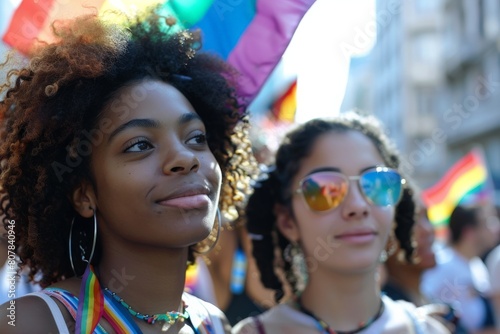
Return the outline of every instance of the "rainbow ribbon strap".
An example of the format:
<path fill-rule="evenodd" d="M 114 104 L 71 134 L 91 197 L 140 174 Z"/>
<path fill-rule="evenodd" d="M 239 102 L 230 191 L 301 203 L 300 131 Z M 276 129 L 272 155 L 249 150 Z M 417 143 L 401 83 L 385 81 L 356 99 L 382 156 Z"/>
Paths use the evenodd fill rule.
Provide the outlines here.
<path fill-rule="evenodd" d="M 80 290 L 76 323 L 76 328 L 75 333 L 82 334 L 91 334 L 97 326 L 102 316 L 104 308 L 104 297 L 97 277 L 91 264 L 88 265 L 82 278 L 82 282 Z"/>

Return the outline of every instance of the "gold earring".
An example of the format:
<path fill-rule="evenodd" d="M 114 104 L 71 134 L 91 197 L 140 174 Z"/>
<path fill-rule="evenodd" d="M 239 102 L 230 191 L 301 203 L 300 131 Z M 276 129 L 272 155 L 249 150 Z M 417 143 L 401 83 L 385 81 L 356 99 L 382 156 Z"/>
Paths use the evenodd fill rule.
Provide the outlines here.
<path fill-rule="evenodd" d="M 383 250 L 382 251 L 379 258 L 379 262 L 381 263 L 385 263 L 389 257 L 390 257 L 398 250 L 398 246 L 399 242 L 397 240 L 395 236 L 394 227 L 390 232 L 389 236 L 385 249 Z"/>

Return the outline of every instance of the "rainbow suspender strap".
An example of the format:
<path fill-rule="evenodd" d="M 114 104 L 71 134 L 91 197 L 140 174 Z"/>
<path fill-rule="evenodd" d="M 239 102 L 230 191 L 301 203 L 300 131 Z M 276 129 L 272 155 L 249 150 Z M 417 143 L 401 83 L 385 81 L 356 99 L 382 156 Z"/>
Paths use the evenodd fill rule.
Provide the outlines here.
<path fill-rule="evenodd" d="M 133 320 L 127 310 L 116 303 L 112 297 L 107 295 L 105 297 L 98 280 L 95 274 L 93 266 L 89 264 L 82 278 L 82 282 L 80 292 L 76 322 L 76 333 L 81 334 L 89 334 L 93 333 L 103 315 L 113 328 L 117 334 L 125 333 L 139 333 L 141 332 L 137 325 Z"/>
<path fill-rule="evenodd" d="M 136 324 L 123 307 L 115 302 L 104 293 L 104 311 L 103 316 L 113 328 L 115 332 L 120 334 L 124 333 L 140 333 L 140 330 Z M 67 309 L 75 321 L 77 317 L 78 298 L 69 292 L 58 288 L 47 288 L 41 291 L 59 301 L 60 301 Z M 108 334 L 99 323 L 94 331 L 94 334 Z"/>
<path fill-rule="evenodd" d="M 68 310 L 75 321 L 75 333 L 82 334 L 105 334 L 106 332 L 99 323 L 101 316 L 105 318 L 117 334 L 141 333 L 141 331 L 128 311 L 110 295 L 103 293 L 93 267 L 89 265 L 82 278 L 82 282 L 79 299 L 66 290 L 55 288 L 47 288 L 42 291 L 48 295 L 53 297 L 60 301 Z M 189 308 L 190 320 L 197 334 L 215 334 L 215 329 L 208 310 L 195 298 L 187 294 L 183 297 L 189 298 L 187 306 L 193 306 Z"/>
<path fill-rule="evenodd" d="M 75 333 L 82 334 L 105 334 L 106 332 L 102 326 L 98 324 L 102 316 L 103 316 L 118 334 L 138 333 L 142 332 L 133 320 L 127 310 L 115 302 L 111 296 L 105 295 L 103 293 L 93 267 L 89 264 L 82 278 L 82 282 L 79 299 L 66 290 L 55 288 L 48 288 L 42 291 L 60 301 L 68 310 L 75 321 Z"/>
<path fill-rule="evenodd" d="M 126 309 L 112 297 L 108 294 L 104 294 L 105 301 L 104 308 L 104 317 L 113 328 L 116 333 L 120 334 L 137 333 L 142 333 L 138 326 L 135 322 L 127 309 Z"/>
<path fill-rule="evenodd" d="M 91 334 L 97 326 L 102 316 L 104 309 L 104 300 L 102 291 L 97 277 L 95 274 L 93 266 L 89 263 L 82 278 L 79 298 L 75 333 L 80 334 Z"/>
<path fill-rule="evenodd" d="M 65 290 L 50 287 L 42 290 L 42 292 L 56 299 L 63 304 L 75 321 L 77 317 L 78 299 L 77 297 Z M 96 334 L 105 334 L 107 333 L 101 325 L 98 325 L 94 332 Z"/>

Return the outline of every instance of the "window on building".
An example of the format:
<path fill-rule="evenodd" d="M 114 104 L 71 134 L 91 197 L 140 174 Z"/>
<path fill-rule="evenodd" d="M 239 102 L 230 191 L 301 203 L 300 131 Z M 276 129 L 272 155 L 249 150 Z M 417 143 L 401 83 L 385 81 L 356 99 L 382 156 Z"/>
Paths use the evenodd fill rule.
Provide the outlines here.
<path fill-rule="evenodd" d="M 434 90 L 429 87 L 421 87 L 415 89 L 416 102 L 417 106 L 417 112 L 422 115 L 430 115 L 434 114 L 434 110 L 436 109 L 435 100 L 435 95 Z"/>
<path fill-rule="evenodd" d="M 495 171 L 498 173 L 499 179 L 498 179 L 500 182 L 500 155 L 498 155 L 498 151 L 500 150 L 500 136 L 496 134 L 496 136 L 491 137 L 486 141 L 485 154 L 488 158 L 489 166 L 491 171 Z"/>
<path fill-rule="evenodd" d="M 496 39 L 500 29 L 499 23 L 500 13 L 500 5 L 498 0 L 486 0 L 484 4 L 484 23 L 485 37 L 491 39 Z"/>
<path fill-rule="evenodd" d="M 478 6 L 478 31 L 480 36 L 483 37 L 485 36 L 485 11 L 484 0 L 477 0 Z"/>
<path fill-rule="evenodd" d="M 438 39 L 437 33 L 431 32 L 427 32 L 414 37 L 412 48 L 413 48 L 413 57 L 415 63 L 421 65 L 436 65 L 439 60 L 439 53 L 440 47 Z"/>
<path fill-rule="evenodd" d="M 438 0 L 414 0 L 415 8 L 419 13 L 428 13 L 434 11 L 438 9 L 440 5 L 440 1 Z"/>
<path fill-rule="evenodd" d="M 458 31 L 459 26 L 458 22 L 459 18 L 458 17 L 454 17 L 450 15 L 449 17 L 445 18 L 445 22 L 443 32 L 443 52 L 446 59 L 450 59 L 451 58 L 456 57 L 459 48 L 459 44 L 458 42 L 460 34 L 459 29 Z"/>

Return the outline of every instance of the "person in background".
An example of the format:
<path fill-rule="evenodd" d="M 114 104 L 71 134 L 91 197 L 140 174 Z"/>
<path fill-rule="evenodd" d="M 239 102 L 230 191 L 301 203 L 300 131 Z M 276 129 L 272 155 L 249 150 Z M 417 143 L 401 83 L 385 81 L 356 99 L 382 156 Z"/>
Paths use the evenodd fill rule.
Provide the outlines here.
<path fill-rule="evenodd" d="M 492 247 L 498 241 L 498 228 L 488 224 L 486 212 L 483 206 L 464 207 L 459 205 L 453 211 L 449 219 L 450 239 L 449 247 L 444 248 L 437 253 L 437 266 L 424 272 L 421 285 L 422 292 L 430 301 L 438 301 L 449 304 L 456 310 L 460 319 L 458 324 L 467 333 L 493 333 L 494 321 L 488 295 L 490 291 L 490 281 L 486 267 L 479 256 Z"/>
<path fill-rule="evenodd" d="M 394 300 L 405 300 L 411 302 L 417 306 L 421 306 L 429 303 L 420 291 L 421 278 L 424 271 L 437 265 L 433 248 L 434 238 L 434 229 L 429 220 L 427 214 L 427 210 L 422 200 L 415 196 L 409 188 L 405 188 L 401 201 L 396 210 L 396 220 L 398 223 L 395 234 L 401 233 L 405 235 L 413 235 L 409 241 L 415 248 L 411 258 L 408 261 L 405 257 L 405 251 L 400 249 L 399 245 L 395 245 L 396 248 L 393 255 L 389 256 L 385 264 L 385 268 L 387 279 L 381 290 Z M 411 232 L 406 230 L 414 228 Z"/>
<path fill-rule="evenodd" d="M 500 243 L 490 252 L 486 258 L 486 264 L 489 274 L 491 287 L 490 296 L 494 312 L 496 328 L 498 333 L 500 333 Z M 499 224 L 498 210 L 499 212 L 498 206 L 496 209 L 496 214 L 489 216 L 489 223 L 495 225 Z"/>
<path fill-rule="evenodd" d="M 247 116 L 238 102 L 235 86 L 235 71 L 218 57 L 198 51 L 202 43 L 198 34 L 187 31 L 173 32 L 174 19 L 163 17 L 157 6 L 142 15 L 128 19 L 126 27 L 95 15 L 83 16 L 54 25 L 55 41 L 34 50 L 29 63 L 11 71 L 0 92 L 0 153 L 2 189 L 0 193 L 0 210 L 5 228 L 15 231 L 15 250 L 24 268 L 29 267 L 31 280 L 38 278 L 43 291 L 11 300 L 0 307 L 0 333 L 156 333 L 164 331 L 179 333 L 230 333 L 230 327 L 221 311 L 211 304 L 184 292 L 186 269 L 198 253 L 207 252 L 216 240 L 223 212 L 231 212 L 249 188 L 251 176 L 248 157 L 251 153 L 247 131 Z M 15 303 L 15 319 L 8 307 Z"/>
<path fill-rule="evenodd" d="M 209 271 L 213 287 L 216 300 L 216 305 L 221 308 L 232 325 L 251 315 L 256 315 L 275 305 L 274 295 L 274 291 L 265 288 L 260 281 L 260 274 L 255 263 L 255 259 L 251 255 L 251 243 L 246 231 L 241 223 L 237 224 L 233 224 L 231 228 L 226 226 L 221 235 L 217 246 L 206 257 L 207 267 Z"/>
<path fill-rule="evenodd" d="M 381 284 L 383 293 L 394 300 L 402 300 L 410 302 L 417 306 L 424 306 L 430 309 L 440 309 L 441 311 L 434 312 L 435 317 L 454 333 L 460 332 L 457 315 L 453 308 L 449 307 L 444 308 L 438 305 L 431 305 L 429 300 L 422 293 L 420 287 L 423 273 L 427 270 L 436 266 L 436 258 L 434 250 L 435 231 L 427 216 L 427 209 L 421 198 L 415 195 L 413 189 L 407 186 L 404 190 L 400 204 L 396 207 L 396 219 L 398 223 L 395 232 L 399 243 L 389 245 L 390 253 L 386 262 L 380 265 L 383 276 Z M 409 257 L 406 250 L 401 248 L 400 244 L 415 248 Z"/>
<path fill-rule="evenodd" d="M 253 252 L 265 286 L 276 291 L 276 297 L 281 303 L 260 315 L 243 320 L 233 328 L 234 334 L 267 333 L 450 333 L 446 327 L 411 304 L 403 301 L 396 302 L 381 293 L 376 277 L 380 261 L 385 257 L 387 241 L 393 238 L 395 208 L 399 202 L 406 183 L 398 170 L 399 156 L 394 146 L 385 135 L 381 125 L 374 117 L 348 113 L 332 119 L 315 119 L 307 122 L 288 134 L 279 148 L 276 157 L 276 166 L 263 176 L 249 199 L 247 207 L 247 227 L 253 242 Z M 289 300 L 281 300 L 287 295 L 288 287 L 294 292 Z M 276 272 L 276 265 L 282 270 Z"/>
<path fill-rule="evenodd" d="M 490 296 L 493 308 L 497 332 L 500 333 L 500 244 L 491 251 L 486 260 L 486 265 L 488 270 L 491 286 Z"/>

